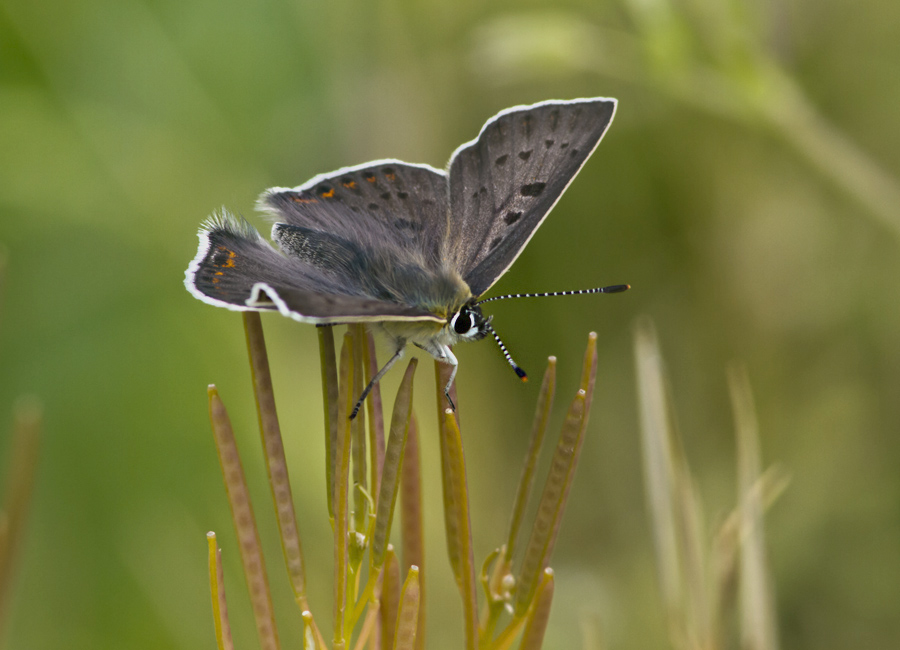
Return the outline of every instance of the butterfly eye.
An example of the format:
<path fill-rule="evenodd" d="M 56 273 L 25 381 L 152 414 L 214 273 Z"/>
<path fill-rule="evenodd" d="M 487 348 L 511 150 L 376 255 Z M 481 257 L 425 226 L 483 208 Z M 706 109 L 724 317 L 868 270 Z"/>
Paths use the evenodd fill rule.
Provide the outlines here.
<path fill-rule="evenodd" d="M 452 317 L 450 324 L 454 331 L 460 335 L 465 335 L 471 333 L 475 327 L 475 316 L 468 308 L 464 307 Z"/>

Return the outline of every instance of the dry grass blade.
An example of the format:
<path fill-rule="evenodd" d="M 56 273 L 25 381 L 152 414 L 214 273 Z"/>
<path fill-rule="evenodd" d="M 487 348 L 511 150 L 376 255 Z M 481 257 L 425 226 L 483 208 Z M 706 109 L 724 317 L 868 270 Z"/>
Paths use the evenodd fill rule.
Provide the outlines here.
<path fill-rule="evenodd" d="M 384 452 L 385 446 L 383 408 L 380 385 L 376 384 L 372 389 L 366 401 L 366 406 L 369 419 L 369 441 L 371 464 L 371 488 L 373 495 L 378 492 L 381 481 L 381 470 L 384 460 Z M 363 337 L 365 374 L 365 384 L 366 386 L 377 373 L 378 366 L 373 335 L 371 331 L 366 330 Z"/>
<path fill-rule="evenodd" d="M 542 580 L 539 585 L 531 608 L 528 615 L 519 650 L 540 650 L 543 644 L 543 640 L 549 618 L 555 583 L 552 569 L 544 569 Z"/>
<path fill-rule="evenodd" d="M 400 602 L 401 587 L 400 572 L 400 566 L 393 549 L 389 546 L 384 565 L 380 603 L 381 633 L 380 648 L 393 648 Z"/>
<path fill-rule="evenodd" d="M 413 380 L 418 360 L 414 358 L 409 362 L 394 403 L 389 436 L 385 453 L 381 487 L 377 500 L 375 525 L 372 537 L 372 564 L 376 571 L 383 566 L 387 545 L 390 535 L 396 501 L 400 486 L 399 474 L 403 461 L 411 414 L 413 390 Z"/>
<path fill-rule="evenodd" d="M 721 636 L 726 614 L 734 604 L 736 592 L 741 540 L 742 511 L 739 506 L 729 514 L 716 533 L 713 545 L 713 575 L 715 579 L 715 597 L 713 601 L 714 609 L 712 620 L 717 627 L 714 631 L 713 639 L 718 640 L 717 647 L 724 647 Z M 765 511 L 778 499 L 788 486 L 791 478 L 778 466 L 768 468 L 753 485 L 751 498 L 757 500 Z"/>
<path fill-rule="evenodd" d="M 306 591 L 304 560 L 300 541 L 283 444 L 276 408 L 272 382 L 260 315 L 256 312 L 244 312 L 243 316 L 264 453 L 271 492 L 276 511 L 282 548 L 295 599 L 302 611 L 308 610 Z"/>
<path fill-rule="evenodd" d="M 711 647 L 716 637 L 715 619 L 709 597 L 708 559 L 706 550 L 704 514 L 680 439 L 672 423 L 671 407 L 666 388 L 663 364 L 654 329 L 650 321 L 645 319 L 637 324 L 635 338 L 635 353 L 641 421 L 644 474 L 648 504 L 651 516 L 661 593 L 666 610 L 670 639 L 676 647 Z"/>
<path fill-rule="evenodd" d="M 349 419 L 344 415 L 349 413 L 354 401 L 353 388 L 353 338 L 348 332 L 344 337 L 339 366 L 338 430 L 335 447 L 335 487 L 334 504 L 335 514 L 334 537 L 334 650 L 345 648 L 345 610 L 347 605 L 348 539 L 348 530 L 350 447 Z"/>
<path fill-rule="evenodd" d="M 325 423 L 326 481 L 326 489 L 328 510 L 329 516 L 333 522 L 334 516 L 333 498 L 334 494 L 334 451 L 338 420 L 338 372 L 335 355 L 335 347 L 333 325 L 317 326 L 319 341 L 323 394 L 324 418 Z"/>
<path fill-rule="evenodd" d="M 735 415 L 738 458 L 738 492 L 740 496 L 740 604 L 742 648 L 749 650 L 778 650 L 777 622 L 764 541 L 763 506 L 759 490 L 755 488 L 760 478 L 760 455 L 758 439 L 758 428 L 749 380 L 743 368 L 731 367 L 729 373 L 729 384 Z"/>
<path fill-rule="evenodd" d="M 217 646 L 219 650 L 233 650 L 234 645 L 232 640 L 226 602 L 223 569 L 221 559 L 221 551 L 218 547 L 215 532 L 207 533 L 210 586 Z"/>
<path fill-rule="evenodd" d="M 15 407 L 12 440 L 13 447 L 10 451 L 2 512 L 0 510 L 0 640 L 2 635 L 9 596 L 13 579 L 15 559 L 23 538 L 38 465 L 41 427 L 43 418 L 41 406 L 35 398 L 19 398 Z"/>
<path fill-rule="evenodd" d="M 516 596 L 515 611 L 517 616 L 523 616 L 534 598 L 540 580 L 541 572 L 548 567 L 571 486 L 573 482 L 584 438 L 596 375 L 597 360 L 596 349 L 596 334 L 591 332 L 584 360 L 581 385 L 568 410 L 545 484 L 530 538 L 525 551 Z"/>
<path fill-rule="evenodd" d="M 229 417 L 214 385 L 208 387 L 209 412 L 233 521 L 238 539 L 242 562 L 250 594 L 261 647 L 265 650 L 278 650 L 279 644 L 271 598 L 259 536 L 242 467 Z"/>
<path fill-rule="evenodd" d="M 536 465 L 543 443 L 555 395 L 556 379 L 556 358 L 552 356 L 548 358 L 548 363 L 539 393 L 529 446 L 524 466 L 522 470 L 514 503 L 505 550 L 505 558 L 507 565 L 514 558 L 516 542 L 524 513 L 532 491 L 533 482 Z"/>
<path fill-rule="evenodd" d="M 472 544 L 465 462 L 460 432 L 454 414 L 449 408 L 444 413 L 444 425 L 441 429 L 441 453 L 443 458 L 442 465 L 445 473 L 443 482 L 444 488 L 444 504 L 446 535 L 451 566 L 462 597 L 465 626 L 466 649 L 471 650 L 478 646 L 478 624 L 476 582 Z"/>
<path fill-rule="evenodd" d="M 419 619 L 416 646 L 417 650 L 423 650 L 425 641 L 426 586 L 424 556 L 424 530 L 421 487 L 421 468 L 420 464 L 417 419 L 414 411 L 412 411 L 404 458 L 401 468 L 401 490 L 400 494 L 401 510 L 401 539 L 403 566 L 407 572 L 412 565 L 419 567 Z M 382 648 L 389 647 L 382 644 Z"/>
<path fill-rule="evenodd" d="M 402 589 L 393 646 L 394 650 L 414 650 L 417 630 L 419 599 L 418 567 L 412 566 L 409 571 Z"/>
<path fill-rule="evenodd" d="M 643 320 L 637 324 L 635 339 L 635 356 L 641 427 L 644 475 L 648 505 L 653 525 L 654 543 L 662 597 L 670 621 L 680 618 L 681 586 L 681 575 L 675 517 L 672 505 L 674 498 L 672 492 L 675 482 L 668 407 L 665 388 L 662 361 L 653 327 L 649 320 Z"/>

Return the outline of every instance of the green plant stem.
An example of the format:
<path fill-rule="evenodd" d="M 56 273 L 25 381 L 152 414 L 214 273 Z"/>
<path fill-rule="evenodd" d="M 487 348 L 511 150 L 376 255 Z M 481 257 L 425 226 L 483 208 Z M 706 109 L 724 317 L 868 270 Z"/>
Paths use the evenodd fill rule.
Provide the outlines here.
<path fill-rule="evenodd" d="M 339 411 L 335 452 L 335 488 L 334 505 L 335 509 L 334 562 L 334 650 L 344 650 L 349 632 L 345 612 L 348 601 L 348 530 L 350 447 L 349 419 L 342 415 L 350 412 L 353 402 L 353 340 L 349 333 L 344 336 L 339 368 L 340 377 L 339 386 Z"/>
<path fill-rule="evenodd" d="M 248 587 L 261 648 L 265 650 L 278 650 L 280 646 L 277 634 L 270 590 L 258 531 L 230 419 L 214 385 L 208 386 L 209 412 L 233 521 L 238 539 L 241 559 Z"/>
<path fill-rule="evenodd" d="M 215 533 L 210 531 L 207 535 L 208 545 L 208 557 L 211 595 L 213 611 L 215 632 L 218 650 L 233 650 L 233 641 L 231 635 L 226 603 L 223 570 L 221 559 L 221 551 L 218 547 Z"/>
<path fill-rule="evenodd" d="M 338 414 L 338 372 L 335 355 L 335 346 L 333 325 L 316 326 L 319 340 L 325 431 L 325 455 L 326 493 L 328 513 L 333 529 L 334 523 L 334 451 L 337 434 Z"/>
<path fill-rule="evenodd" d="M 475 650 L 478 646 L 478 618 L 475 570 L 474 566 L 465 461 L 460 432 L 454 413 L 448 408 L 444 414 L 444 425 L 441 432 L 441 451 L 445 475 L 443 483 L 445 487 L 444 498 L 445 522 L 449 555 L 452 569 L 459 588 L 463 603 L 465 634 L 465 647 L 469 650 Z"/>
<path fill-rule="evenodd" d="M 308 610 L 304 564 L 284 450 L 276 408 L 272 381 L 260 315 L 258 312 L 243 312 L 243 316 L 260 431 L 271 493 L 276 512 L 281 544 L 295 599 L 302 611 Z"/>
<path fill-rule="evenodd" d="M 421 487 L 421 470 L 419 453 L 418 424 L 414 409 L 411 414 L 404 459 L 401 468 L 401 545 L 404 570 L 408 572 L 410 566 L 417 566 L 419 570 L 419 620 L 415 646 L 417 650 L 425 650 L 426 584 L 424 540 L 424 530 Z"/>

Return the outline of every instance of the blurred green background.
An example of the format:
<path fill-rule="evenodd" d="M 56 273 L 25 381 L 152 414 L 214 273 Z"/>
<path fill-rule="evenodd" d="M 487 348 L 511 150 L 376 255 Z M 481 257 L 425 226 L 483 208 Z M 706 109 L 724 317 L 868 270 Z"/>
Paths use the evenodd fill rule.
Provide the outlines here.
<path fill-rule="evenodd" d="M 618 116 L 598 150 L 496 291 L 556 290 L 630 282 L 627 294 L 497 303 L 494 323 L 519 363 L 538 377 L 547 354 L 559 356 L 560 400 L 574 392 L 587 331 L 600 334 L 600 369 L 590 430 L 556 553 L 557 587 L 547 647 L 579 647 L 581 620 L 597 620 L 608 648 L 667 647 L 642 484 L 632 351 L 633 321 L 644 313 L 654 319 L 666 357 L 679 426 L 707 508 L 710 530 L 735 501 L 734 435 L 724 369 L 733 360 L 745 361 L 756 396 L 764 461 L 786 468 L 793 482 L 766 518 L 783 648 L 896 648 L 900 643 L 900 196 L 900 74 L 900 4 L 883 0 L 763 2 L 624 0 L 605 2 L 214 2 L 207 0 L 84 0 L 75 3 L 4 0 L 0 2 L 0 238 L 6 257 L 0 318 L 0 413 L 8 423 L 17 395 L 36 394 L 46 407 L 38 480 L 4 631 L 9 648 L 214 648 L 203 534 L 214 528 L 223 548 L 232 623 L 239 648 L 257 647 L 206 409 L 206 385 L 215 381 L 232 414 L 258 506 L 284 645 L 297 647 L 300 626 L 283 571 L 261 460 L 240 317 L 193 300 L 181 285 L 200 221 L 223 204 L 264 228 L 252 205 L 266 186 L 291 186 L 338 167 L 387 156 L 440 166 L 500 108 L 552 98 L 617 96 Z M 477 563 L 502 540 L 538 386 L 518 383 L 492 342 L 461 346 L 459 381 L 471 487 Z M 325 622 L 330 618 L 331 544 L 325 509 L 317 339 L 314 328 L 269 315 L 264 319 L 310 575 L 312 607 Z M 416 378 L 429 511 L 429 647 L 460 647 L 460 601 L 445 564 L 430 361 Z M 9 426 L 3 424 L 0 463 L 9 456 Z"/>

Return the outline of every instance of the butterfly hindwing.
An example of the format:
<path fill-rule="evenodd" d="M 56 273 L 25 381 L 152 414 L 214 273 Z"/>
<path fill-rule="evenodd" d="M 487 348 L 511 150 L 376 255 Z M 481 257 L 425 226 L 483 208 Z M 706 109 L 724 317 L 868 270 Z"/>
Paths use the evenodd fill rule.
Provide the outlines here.
<path fill-rule="evenodd" d="M 483 294 L 511 265 L 598 144 L 614 116 L 616 103 L 613 99 L 597 98 L 571 101 L 552 101 L 504 110 L 485 125 L 477 139 L 460 147 L 454 154 L 449 164 L 451 224 L 444 250 L 476 296 Z"/>
<path fill-rule="evenodd" d="M 241 311 L 277 311 L 298 321 L 318 323 L 395 320 L 441 320 L 423 309 L 370 297 L 361 286 L 334 272 L 334 264 L 317 266 L 298 256 L 286 256 L 273 249 L 251 226 L 228 215 L 223 215 L 207 221 L 200 233 L 200 247 L 186 274 L 185 284 L 193 295 L 206 303 Z M 346 254 L 339 249 L 325 249 L 318 239 L 310 245 L 323 248 L 319 255 Z"/>

